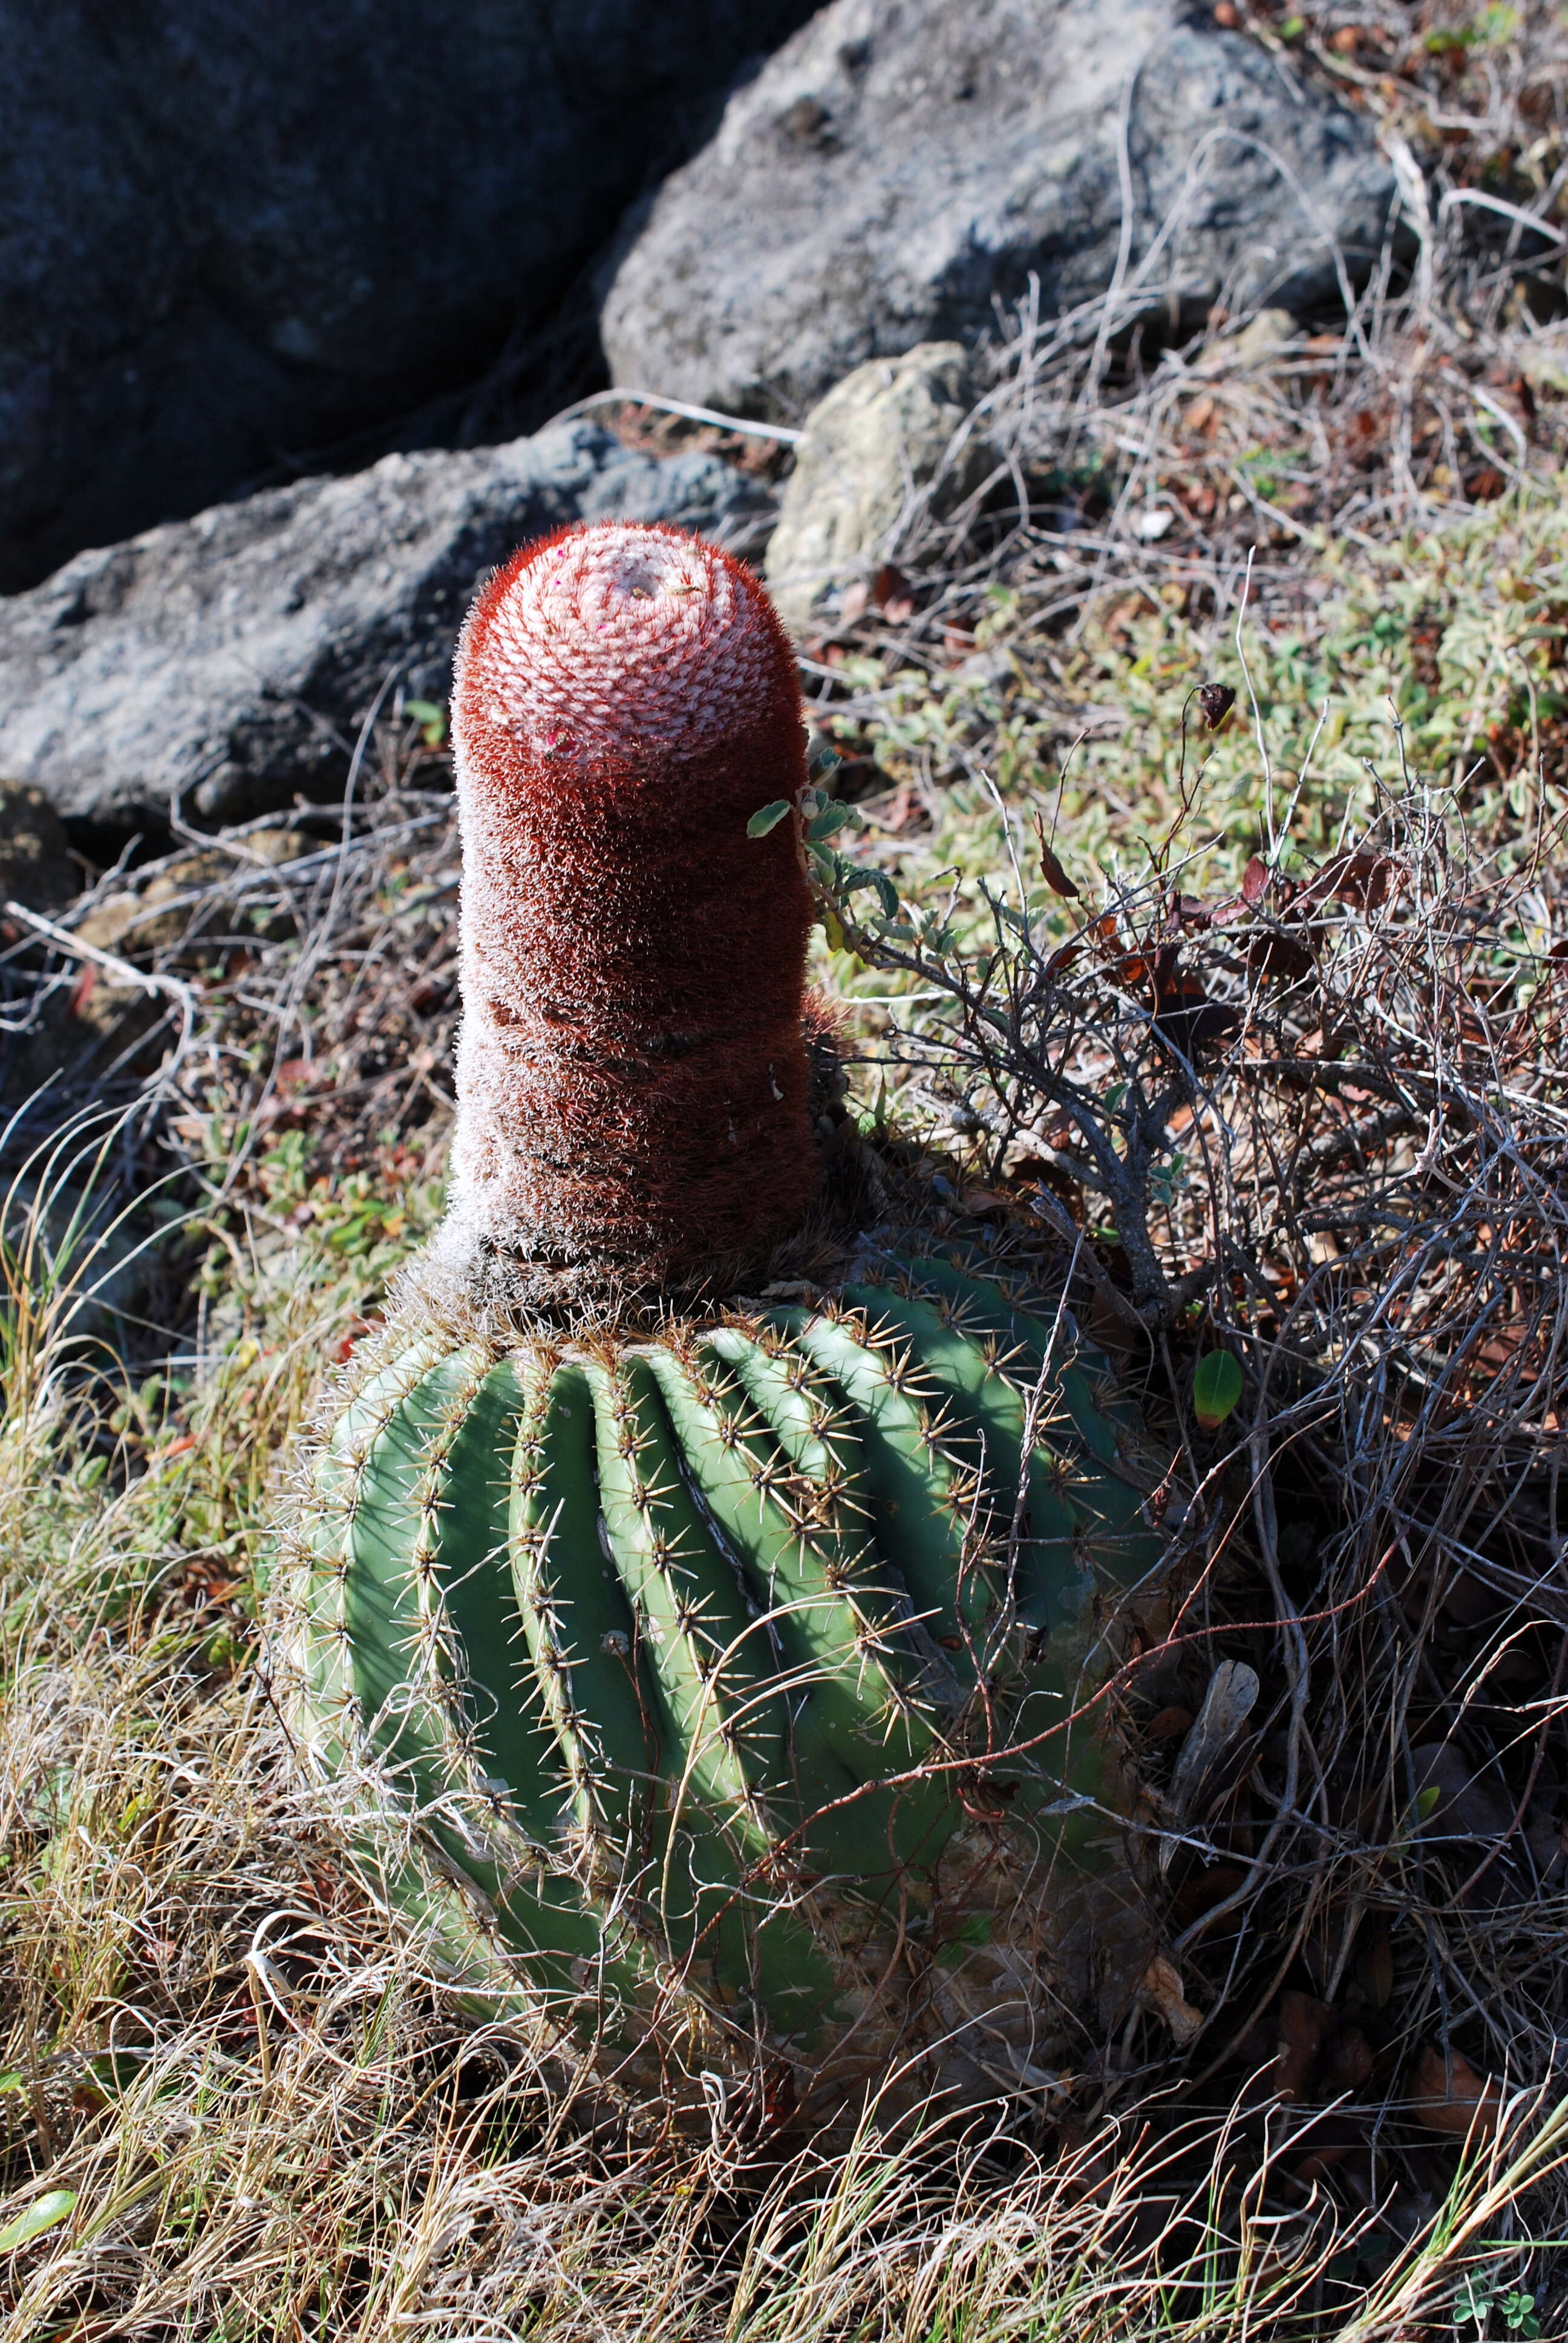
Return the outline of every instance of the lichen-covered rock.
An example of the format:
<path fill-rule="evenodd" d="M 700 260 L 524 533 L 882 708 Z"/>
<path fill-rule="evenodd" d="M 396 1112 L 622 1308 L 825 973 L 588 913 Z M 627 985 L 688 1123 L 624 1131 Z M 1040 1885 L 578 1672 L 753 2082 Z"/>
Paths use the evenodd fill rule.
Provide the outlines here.
<path fill-rule="evenodd" d="M 226 910 L 205 900 L 216 883 L 232 877 L 236 867 L 233 857 L 215 850 L 172 858 L 144 880 L 134 875 L 126 884 L 104 896 L 75 925 L 74 932 L 85 942 L 120 955 L 156 952 L 206 930 Z M 280 867 L 309 852 L 312 842 L 304 832 L 288 828 L 266 828 L 247 831 L 244 843 L 247 860 Z"/>
<path fill-rule="evenodd" d="M 981 428 L 961 437 L 976 397 L 963 346 L 949 342 L 920 345 L 898 357 L 869 361 L 838 384 L 809 413 L 765 558 L 765 576 L 780 617 L 794 629 L 804 630 L 819 605 L 874 573 L 921 511 L 950 509 L 983 479 L 994 461 Z"/>

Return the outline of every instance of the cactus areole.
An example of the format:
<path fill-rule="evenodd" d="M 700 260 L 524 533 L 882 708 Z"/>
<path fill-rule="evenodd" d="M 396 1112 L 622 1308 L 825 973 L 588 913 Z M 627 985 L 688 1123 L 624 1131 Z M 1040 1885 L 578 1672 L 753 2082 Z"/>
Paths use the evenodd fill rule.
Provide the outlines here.
<path fill-rule="evenodd" d="M 748 817 L 803 783 L 801 727 L 787 648 L 757 581 L 721 551 L 662 528 L 599 525 L 524 551 L 482 593 L 463 637 L 456 722 L 464 843 L 463 1022 L 453 1193 L 446 1229 L 337 1381 L 287 1521 L 276 1616 L 280 1682 L 314 1766 L 339 1782 L 367 1869 L 474 2003 L 588 2053 L 602 2075 L 700 2105 L 715 2077 L 766 2080 L 769 2104 L 838 2109 L 896 2075 L 903 2096 L 1037 2089 L 1062 2051 L 1062 2011 L 1084 1987 L 1093 1928 L 1143 1941 L 1115 1829 L 1127 1804 L 1099 1698 L 1117 1656 L 1121 1599 L 1158 1567 L 1136 1417 L 1040 1284 L 985 1252 L 871 1226 L 843 1246 L 832 1276 L 767 1288 L 766 1251 L 809 1206 L 817 1178 L 799 1021 L 808 900 L 789 826 L 751 840 Z M 606 1277 L 596 1300 L 539 1306 L 530 1281 L 558 1266 Z M 723 1262 L 760 1263 L 749 1302 L 714 1282 Z M 613 1302 L 619 1277 L 642 1280 L 636 1315 Z M 675 1298 L 650 1317 L 647 1280 Z"/>

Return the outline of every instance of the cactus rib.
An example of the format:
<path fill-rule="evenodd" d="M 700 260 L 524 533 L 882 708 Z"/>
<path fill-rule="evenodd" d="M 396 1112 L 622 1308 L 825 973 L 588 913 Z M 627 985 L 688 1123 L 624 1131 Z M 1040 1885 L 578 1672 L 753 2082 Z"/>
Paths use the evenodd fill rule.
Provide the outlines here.
<path fill-rule="evenodd" d="M 1098 1807 L 1116 1793 L 1096 1734 L 1077 1712 L 1103 1676 L 1108 1647 L 1100 1594 L 1147 1573 L 1151 1544 L 1096 1388 L 1046 1322 L 957 1264 L 897 1261 L 819 1305 L 782 1304 L 637 1341 L 391 1335 L 366 1362 L 318 1454 L 296 1526 L 292 1619 L 302 1650 L 294 1679 L 321 1763 L 357 1773 L 400 1827 L 360 1832 L 387 1898 L 429 1926 L 459 1979 L 625 2057 L 651 2032 L 679 2062 L 724 2060 L 723 2042 L 768 2040 L 810 2069 L 913 1988 L 913 1943 L 953 1896 L 1032 1911 L 1057 1864 L 1092 1870 Z"/>

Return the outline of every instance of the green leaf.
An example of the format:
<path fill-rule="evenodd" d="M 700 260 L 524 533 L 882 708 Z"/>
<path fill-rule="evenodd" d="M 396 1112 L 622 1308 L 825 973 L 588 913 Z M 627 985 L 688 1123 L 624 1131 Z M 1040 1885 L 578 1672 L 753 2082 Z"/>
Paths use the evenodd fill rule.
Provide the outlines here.
<path fill-rule="evenodd" d="M 843 878 L 841 891 L 846 897 L 869 890 L 877 892 L 884 919 L 892 920 L 896 918 L 899 907 L 899 899 L 896 887 L 889 875 L 879 870 L 855 868 Z"/>
<path fill-rule="evenodd" d="M 44 2194 L 25 2208 L 0 2234 L 0 2252 L 10 2251 L 34 2239 L 57 2226 L 72 2213 L 78 2201 L 77 2191 L 56 2189 Z"/>
<path fill-rule="evenodd" d="M 808 850 L 811 860 L 824 884 L 835 889 L 839 883 L 840 868 L 839 858 L 830 847 L 809 842 Z"/>
<path fill-rule="evenodd" d="M 747 824 L 747 835 L 750 838 L 759 838 L 767 835 L 787 818 L 791 809 L 790 800 L 786 799 L 771 801 L 751 816 Z"/>
<path fill-rule="evenodd" d="M 1423 1823 L 1431 1817 L 1440 1802 L 1442 1792 L 1439 1785 L 1430 1785 L 1419 1792 L 1414 1802 L 1415 1811 L 1419 1820 Z"/>
<path fill-rule="evenodd" d="M 1231 1413 L 1242 1396 L 1243 1378 L 1239 1362 L 1229 1352 L 1215 1352 L 1206 1354 L 1199 1363 L 1192 1380 L 1192 1398 L 1197 1421 L 1201 1428 L 1208 1432 L 1216 1428 Z"/>
<path fill-rule="evenodd" d="M 438 747 L 446 738 L 447 724 L 447 709 L 439 704 L 421 699 L 408 699 L 404 703 L 404 712 L 420 725 L 426 746 Z"/>
<path fill-rule="evenodd" d="M 1470 2274 L 1465 2279 L 1453 2298 L 1452 2318 L 1456 2325 L 1471 2322 L 1480 2326 L 1486 2322 L 1492 2304 L 1492 2288 L 1483 2278 Z"/>
<path fill-rule="evenodd" d="M 807 833 L 809 841 L 825 840 L 847 827 L 857 825 L 858 819 L 852 808 L 837 802 L 830 802 L 811 819 Z"/>

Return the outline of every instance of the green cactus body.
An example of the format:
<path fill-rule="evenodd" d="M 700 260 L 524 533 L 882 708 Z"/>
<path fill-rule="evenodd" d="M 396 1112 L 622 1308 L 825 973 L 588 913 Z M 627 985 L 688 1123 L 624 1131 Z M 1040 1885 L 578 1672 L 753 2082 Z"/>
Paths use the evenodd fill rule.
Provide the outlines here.
<path fill-rule="evenodd" d="M 732 1312 L 648 1339 L 455 1337 L 410 1308 L 349 1367 L 293 1513 L 281 1611 L 284 1677 L 301 1736 L 326 1773 L 362 1785 L 360 1838 L 387 1901 L 432 1931 L 450 1974 L 485 2004 L 593 2044 L 612 2070 L 698 2073 L 763 2054 L 788 2061 L 808 2092 L 940 2042 L 971 2084 L 1038 2060 L 1048 2028 L 1052 1916 L 1104 1856 L 1122 1794 L 1092 1699 L 1115 1657 L 1118 1600 L 1158 1565 L 1134 1420 L 1067 1326 L 961 1260 L 882 1257 L 820 1302 Z"/>

